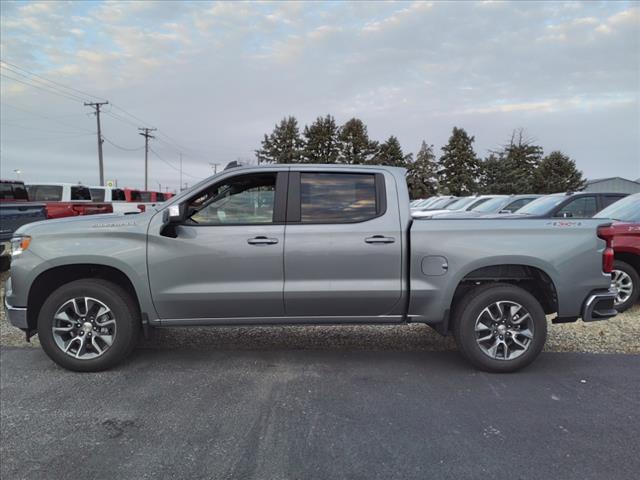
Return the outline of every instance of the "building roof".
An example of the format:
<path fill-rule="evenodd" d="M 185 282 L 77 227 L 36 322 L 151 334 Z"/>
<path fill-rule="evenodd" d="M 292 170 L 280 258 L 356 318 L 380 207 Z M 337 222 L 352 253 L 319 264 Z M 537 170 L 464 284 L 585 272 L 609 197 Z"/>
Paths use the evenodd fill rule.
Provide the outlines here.
<path fill-rule="evenodd" d="M 621 180 L 627 182 L 640 184 L 640 179 L 633 181 L 635 180 L 631 180 L 621 177 L 608 177 L 604 178 L 588 180 L 587 180 L 586 184 L 588 185 L 598 183 L 611 180 Z"/>

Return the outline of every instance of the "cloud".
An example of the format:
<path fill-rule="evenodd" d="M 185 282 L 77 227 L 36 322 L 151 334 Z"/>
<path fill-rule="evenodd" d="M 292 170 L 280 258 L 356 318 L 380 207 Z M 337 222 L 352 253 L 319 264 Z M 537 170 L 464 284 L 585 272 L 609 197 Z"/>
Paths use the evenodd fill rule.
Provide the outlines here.
<path fill-rule="evenodd" d="M 284 115 L 295 114 L 303 124 L 329 112 L 341 122 L 354 115 L 364 119 L 376 140 L 396 134 L 407 149 L 418 147 L 423 138 L 438 145 L 446 142 L 452 126 L 463 123 L 476 136 L 479 153 L 500 144 L 512 128 L 523 126 L 554 148 L 564 148 L 590 176 L 604 175 L 601 148 L 617 138 L 606 168 L 624 176 L 640 176 L 639 106 L 640 10 L 634 3 L 616 2 L 412 2 L 143 2 L 56 2 L 3 4 L 1 46 L 3 58 L 43 75 L 109 100 L 165 131 L 184 146 L 198 150 L 183 154 L 190 173 L 203 176 L 210 172 L 208 161 L 221 163 L 250 155 L 266 132 Z M 53 115 L 71 115 L 79 129 L 94 125 L 83 106 L 2 79 L 3 101 Z M 25 172 L 42 147 L 13 141 L 26 133 L 2 127 L 3 170 L 16 161 Z M 126 182 L 139 183 L 138 154 L 105 145 L 106 164 Z M 135 126 L 105 114 L 105 134 L 119 146 L 132 147 L 141 145 Z M 81 138 L 47 145 L 59 158 L 74 154 L 81 165 L 95 155 L 95 139 Z M 175 182 L 174 170 L 157 161 L 152 167 L 163 183 Z M 177 162 L 179 151 L 158 141 L 155 148 L 162 157 Z M 3 107 L 3 118 L 18 114 Z M 61 171 L 51 170 L 50 180 Z"/>

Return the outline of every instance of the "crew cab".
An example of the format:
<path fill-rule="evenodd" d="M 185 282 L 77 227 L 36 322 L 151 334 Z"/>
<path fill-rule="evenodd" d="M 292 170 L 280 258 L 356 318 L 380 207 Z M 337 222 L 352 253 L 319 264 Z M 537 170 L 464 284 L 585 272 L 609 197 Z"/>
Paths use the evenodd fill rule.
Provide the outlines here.
<path fill-rule="evenodd" d="M 75 216 L 79 216 L 112 213 L 113 209 L 112 205 L 108 203 L 104 203 L 92 202 L 91 192 L 89 188 L 83 185 L 66 183 L 27 183 L 26 185 L 29 197 L 32 201 L 45 202 L 47 209 L 47 218 L 54 219 Z"/>
<path fill-rule="evenodd" d="M 627 197 L 615 203 L 598 213 L 594 218 L 610 219 L 614 221 L 609 230 L 612 236 L 612 246 L 614 250 L 614 263 L 612 275 L 613 286 L 618 290 L 614 306 L 620 312 L 627 310 L 640 298 L 640 193 Z"/>
<path fill-rule="evenodd" d="M 11 277 L 7 280 L 5 304 L 9 321 L 30 336 L 37 333 L 44 351 L 57 363 L 70 370 L 97 371 L 116 365 L 134 348 L 139 335 L 155 327 L 235 325 L 426 323 L 443 335 L 454 334 L 459 350 L 475 367 L 494 372 L 510 372 L 530 364 L 542 350 L 547 336 L 546 314 L 553 314 L 555 322 L 592 321 L 614 317 L 615 291 L 611 289 L 612 252 L 607 220 L 558 221 L 470 219 L 412 220 L 404 169 L 384 166 L 306 165 L 271 165 L 227 169 L 140 215 L 100 216 L 41 222 L 21 227 L 13 240 Z"/>

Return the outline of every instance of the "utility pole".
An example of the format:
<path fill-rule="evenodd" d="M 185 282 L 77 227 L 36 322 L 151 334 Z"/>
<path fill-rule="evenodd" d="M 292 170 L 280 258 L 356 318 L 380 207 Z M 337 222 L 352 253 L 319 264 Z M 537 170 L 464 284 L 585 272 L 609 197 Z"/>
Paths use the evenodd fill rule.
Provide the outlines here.
<path fill-rule="evenodd" d="M 219 164 L 217 163 L 209 162 L 210 167 L 213 169 L 215 175 L 216 173 L 217 175 L 217 169 Z"/>
<path fill-rule="evenodd" d="M 145 138 L 145 163 L 144 188 L 146 192 L 148 189 L 148 143 L 150 138 L 156 138 L 149 133 L 156 130 L 156 128 L 143 128 L 139 128 L 137 129 L 145 133 L 138 133 Z"/>
<path fill-rule="evenodd" d="M 180 153 L 180 181 L 179 185 L 180 187 L 180 191 L 182 191 L 182 184 L 183 186 L 182 179 L 182 153 Z"/>
<path fill-rule="evenodd" d="M 110 103 L 107 101 L 103 102 L 85 102 L 84 105 L 86 106 L 90 106 L 95 109 L 95 113 L 97 120 L 97 138 L 98 146 L 99 168 L 99 176 L 100 186 L 104 186 L 104 177 L 103 158 L 102 145 L 104 141 L 101 135 L 100 110 L 101 106 Z"/>

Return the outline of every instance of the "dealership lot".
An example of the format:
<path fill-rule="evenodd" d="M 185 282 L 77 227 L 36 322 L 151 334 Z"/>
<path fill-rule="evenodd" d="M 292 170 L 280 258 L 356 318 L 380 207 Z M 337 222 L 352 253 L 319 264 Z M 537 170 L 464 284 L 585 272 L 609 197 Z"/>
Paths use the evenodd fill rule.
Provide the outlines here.
<path fill-rule="evenodd" d="M 451 340 L 440 337 L 423 325 L 400 326 L 244 327 L 158 330 L 122 367 L 98 374 L 81 374 L 64 371 L 48 359 L 40 348 L 27 348 L 22 335 L 1 316 L 0 385 L 2 423 L 1 478 L 153 478 L 161 475 L 197 478 L 470 478 L 480 473 L 498 478 L 635 478 L 640 465 L 637 433 L 640 429 L 638 386 L 640 382 L 640 305 L 606 322 L 557 325 L 550 328 L 546 354 L 526 370 L 512 375 L 490 375 L 473 370 L 454 352 Z M 616 352 L 628 355 L 574 352 Z"/>
<path fill-rule="evenodd" d="M 640 379 L 640 355 L 546 354 L 524 371 L 510 375 L 494 375 L 476 372 L 452 352 L 389 351 L 380 352 L 305 351 L 275 348 L 260 351 L 185 349 L 140 349 L 120 368 L 97 374 L 77 374 L 59 368 L 39 349 L 1 348 L 2 447 L 2 478 L 11 478 L 303 478 L 307 479 L 346 478 L 562 478 L 567 479 L 636 478 L 640 462 L 637 433 L 640 429 L 638 390 Z"/>

